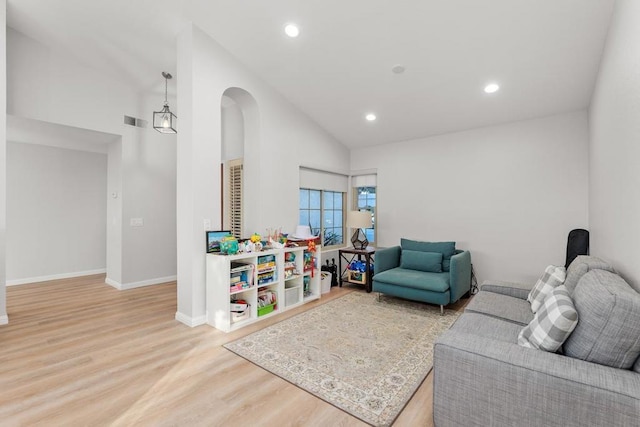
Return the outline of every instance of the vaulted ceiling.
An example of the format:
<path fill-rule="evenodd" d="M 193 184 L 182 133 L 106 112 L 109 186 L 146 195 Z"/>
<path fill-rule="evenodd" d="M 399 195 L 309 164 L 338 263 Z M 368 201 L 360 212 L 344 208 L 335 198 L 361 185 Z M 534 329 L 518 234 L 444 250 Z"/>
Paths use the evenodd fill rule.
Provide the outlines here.
<path fill-rule="evenodd" d="M 399 141 L 588 108 L 598 71 L 614 0 L 269 0 L 8 0 L 8 26 L 55 49 L 64 50 L 83 62 L 129 82 L 143 92 L 164 83 L 159 73 L 164 70 L 176 73 L 176 35 L 190 20 L 345 145 L 356 147 Z M 298 38 L 288 38 L 282 29 L 292 21 L 301 28 Z M 500 84 L 500 91 L 487 95 L 482 89 L 491 81 Z M 399 74 L 392 72 L 394 65 L 402 65 L 406 71 Z M 364 118 L 371 111 L 378 119 L 368 123 Z"/>

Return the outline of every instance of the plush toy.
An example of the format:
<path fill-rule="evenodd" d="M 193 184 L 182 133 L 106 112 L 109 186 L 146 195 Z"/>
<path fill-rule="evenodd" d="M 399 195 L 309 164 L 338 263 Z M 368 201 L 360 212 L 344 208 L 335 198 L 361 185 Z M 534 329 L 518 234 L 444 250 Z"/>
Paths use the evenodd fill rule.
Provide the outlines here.
<path fill-rule="evenodd" d="M 251 242 L 255 244 L 261 241 L 261 236 L 259 234 L 255 233 L 250 237 Z"/>

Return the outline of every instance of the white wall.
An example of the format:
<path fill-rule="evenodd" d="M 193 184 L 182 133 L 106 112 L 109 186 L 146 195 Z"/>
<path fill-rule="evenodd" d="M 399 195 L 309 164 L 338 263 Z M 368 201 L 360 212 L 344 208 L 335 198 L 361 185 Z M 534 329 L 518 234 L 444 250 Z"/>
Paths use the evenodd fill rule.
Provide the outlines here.
<path fill-rule="evenodd" d="M 495 279 L 534 282 L 548 264 L 564 265 L 568 231 L 587 226 L 588 125 L 586 111 L 568 114 L 484 128 L 411 141 L 353 150 L 351 157 L 352 170 L 377 169 L 377 233 L 379 246 L 386 247 L 399 244 L 401 237 L 433 241 L 455 240 L 458 248 L 470 250 L 478 280 Z"/>
<path fill-rule="evenodd" d="M 244 146 L 245 226 L 247 233 L 255 231 L 264 233 L 267 227 L 282 227 L 286 231 L 293 231 L 298 219 L 298 169 L 301 164 L 314 165 L 321 168 L 348 170 L 348 150 L 261 80 L 252 74 L 217 43 L 197 28 L 188 25 L 178 37 L 178 107 L 181 113 L 181 130 L 178 136 L 178 193 L 178 319 L 192 325 L 204 322 L 205 310 L 205 253 L 203 245 L 203 219 L 210 219 L 212 224 L 220 224 L 220 186 L 219 165 L 221 161 L 221 102 L 224 91 L 232 86 L 244 89 L 255 99 L 258 109 L 258 141 Z M 252 142 L 256 139 L 245 134 L 245 139 Z"/>
<path fill-rule="evenodd" d="M 107 156 L 103 154 L 86 152 L 39 145 L 7 142 L 7 180 L 10 184 L 7 189 L 7 243 L 6 272 L 8 284 L 40 281 L 63 275 L 68 276 L 105 272 L 106 250 L 106 200 Z"/>
<path fill-rule="evenodd" d="M 122 170 L 122 137 L 118 140 L 109 144 L 107 154 L 108 158 L 107 187 L 106 195 L 107 203 L 107 210 L 106 219 L 107 223 L 106 272 L 106 282 L 117 285 L 123 283 L 122 276 L 122 248 L 123 220 L 122 213 L 123 209 Z"/>
<path fill-rule="evenodd" d="M 158 283 L 176 280 L 176 136 L 172 134 L 162 134 L 150 128 L 129 127 L 126 131 L 133 134 L 122 146 L 122 261 L 122 288 L 129 288 L 152 283 Z M 162 106 L 162 98 L 146 97 L 142 101 L 148 114 Z M 144 227 L 130 227 L 130 218 L 143 218 Z M 177 114 L 175 99 L 168 99 L 173 111 Z M 204 247 L 204 236 L 202 242 Z"/>
<path fill-rule="evenodd" d="M 222 160 L 225 161 L 242 158 L 244 154 L 244 120 L 243 113 L 239 105 L 234 101 L 226 96 L 223 97 L 221 112 L 222 152 Z"/>
<path fill-rule="evenodd" d="M 8 319 L 6 305 L 6 269 L 5 271 L 6 250 L 6 177 L 6 165 L 6 106 L 7 102 L 6 95 L 7 86 L 6 63 L 6 47 L 7 43 L 6 36 L 6 0 L 0 0 L 0 325 L 8 323 Z"/>
<path fill-rule="evenodd" d="M 127 288 L 171 280 L 176 276 L 175 213 L 175 136 L 159 134 L 150 127 L 143 130 L 123 124 L 123 115 L 152 120 L 152 112 L 162 107 L 163 93 L 144 93 L 99 70 L 86 66 L 64 52 L 55 51 L 12 29 L 7 29 L 8 45 L 8 81 L 7 102 L 9 113 L 16 116 L 113 134 L 120 137 L 119 146 L 109 149 L 109 186 L 107 207 L 108 213 L 108 282 L 118 288 Z M 129 227 L 130 218 L 143 218 L 145 226 L 138 228 Z M 164 82 L 158 69 L 158 75 L 154 77 L 164 91 Z M 118 199 L 109 197 L 113 191 L 118 193 Z M 175 99 L 170 99 L 170 104 L 175 111 Z"/>
<path fill-rule="evenodd" d="M 590 108 L 590 168 L 589 203 L 591 253 L 610 262 L 625 279 L 640 289 L 640 247 L 637 242 L 640 231 L 640 61 L 640 2 L 633 0 L 617 0 L 615 7 L 597 82 Z"/>
<path fill-rule="evenodd" d="M 82 128 L 118 134 L 122 131 L 124 114 L 138 117 L 138 93 L 131 87 L 97 70 L 82 64 L 64 52 L 55 51 L 12 29 L 7 27 L 7 78 L 9 83 L 7 87 L 7 108 L 9 114 Z"/>

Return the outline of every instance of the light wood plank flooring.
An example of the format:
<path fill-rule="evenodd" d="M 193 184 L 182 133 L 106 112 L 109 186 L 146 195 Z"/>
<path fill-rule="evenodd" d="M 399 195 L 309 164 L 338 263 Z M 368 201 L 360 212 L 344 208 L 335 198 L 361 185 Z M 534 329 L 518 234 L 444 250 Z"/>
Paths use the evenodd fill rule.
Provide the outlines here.
<path fill-rule="evenodd" d="M 361 421 L 224 349 L 223 344 L 349 292 L 363 292 L 356 288 L 335 288 L 321 300 L 268 319 L 227 335 L 206 325 L 190 328 L 174 320 L 176 309 L 176 283 L 171 283 L 124 291 L 119 291 L 105 284 L 103 275 L 7 287 L 7 302 L 10 325 L 0 326 L 0 425 L 61 425 L 168 426 L 172 425 L 207 426 L 229 425 L 244 426 L 363 426 Z M 395 426 L 432 426 L 432 378 L 430 374 L 397 420 Z"/>

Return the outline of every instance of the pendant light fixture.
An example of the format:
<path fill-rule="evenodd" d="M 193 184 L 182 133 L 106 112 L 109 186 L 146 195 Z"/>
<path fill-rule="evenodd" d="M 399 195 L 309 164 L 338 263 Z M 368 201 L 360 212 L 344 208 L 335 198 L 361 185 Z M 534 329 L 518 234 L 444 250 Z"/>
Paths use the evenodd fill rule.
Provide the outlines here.
<path fill-rule="evenodd" d="M 162 72 L 162 75 L 165 79 L 165 97 L 164 106 L 161 111 L 153 112 L 153 126 L 158 132 L 163 133 L 170 133 L 177 134 L 177 117 L 170 111 L 167 99 L 167 85 L 168 79 L 172 79 L 172 75 L 166 72 Z"/>

